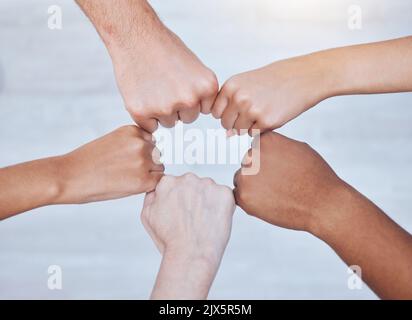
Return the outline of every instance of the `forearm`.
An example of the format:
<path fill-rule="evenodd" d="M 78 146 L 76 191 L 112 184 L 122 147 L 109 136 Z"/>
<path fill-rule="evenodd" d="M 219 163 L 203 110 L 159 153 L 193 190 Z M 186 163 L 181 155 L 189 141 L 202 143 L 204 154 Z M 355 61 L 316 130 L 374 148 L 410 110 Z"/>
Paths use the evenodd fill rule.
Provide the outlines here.
<path fill-rule="evenodd" d="M 386 299 L 412 299 L 412 236 L 395 223 L 370 201 L 349 186 L 345 186 L 338 196 L 338 204 L 335 211 L 330 210 L 328 223 L 318 223 L 322 227 L 313 233 L 330 245 L 335 251 L 347 264 L 360 266 L 362 271 L 362 278 L 379 297 Z"/>
<path fill-rule="evenodd" d="M 318 64 L 322 66 L 323 74 L 327 76 L 328 94 L 329 97 L 333 96 L 355 94 L 365 94 L 386 93 L 403 92 L 412 91 L 412 36 L 403 38 L 375 43 L 338 48 L 314 53 L 308 56 L 312 63 Z"/>
<path fill-rule="evenodd" d="M 22 212 L 43 206 L 56 203 L 61 191 L 61 182 L 59 179 L 61 167 L 60 166 L 60 157 L 53 157 L 20 164 L 0 169 L 0 220 L 4 219 Z"/>
<path fill-rule="evenodd" d="M 181 300 L 197 300 L 206 299 L 211 286 L 216 274 L 218 267 L 211 264 L 207 260 L 181 256 L 171 256 L 166 253 L 162 261 L 155 285 L 151 295 L 151 299 L 160 300 L 174 299 Z"/>
<path fill-rule="evenodd" d="M 75 0 L 92 22 L 104 42 L 110 51 L 113 48 L 124 47 L 128 47 L 138 41 L 142 40 L 150 34 L 152 29 L 157 27 L 161 23 L 156 14 L 146 0 L 124 0 L 120 1 L 114 0 Z"/>

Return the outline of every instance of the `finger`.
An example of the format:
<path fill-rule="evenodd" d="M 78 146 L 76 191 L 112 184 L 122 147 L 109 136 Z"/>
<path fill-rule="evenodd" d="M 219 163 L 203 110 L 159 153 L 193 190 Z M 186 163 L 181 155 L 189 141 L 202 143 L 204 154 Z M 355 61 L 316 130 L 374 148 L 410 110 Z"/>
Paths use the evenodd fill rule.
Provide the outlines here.
<path fill-rule="evenodd" d="M 141 138 L 147 142 L 151 143 L 149 144 L 154 144 L 155 140 L 153 135 L 144 129 L 142 128 L 138 128 L 137 131 L 137 136 Z"/>
<path fill-rule="evenodd" d="M 201 113 L 204 114 L 210 114 L 213 106 L 216 100 L 217 96 L 217 94 L 212 95 L 214 96 L 210 96 L 205 98 L 201 100 Z"/>
<path fill-rule="evenodd" d="M 174 127 L 177 121 L 178 121 L 178 117 L 177 112 L 174 112 L 172 115 L 168 116 L 159 116 L 158 118 L 161 125 L 166 128 L 170 128 Z"/>
<path fill-rule="evenodd" d="M 179 119 L 184 123 L 191 123 L 195 121 L 198 117 L 199 116 L 201 107 L 200 104 L 199 104 L 194 107 L 188 108 L 181 108 L 178 113 L 179 113 Z"/>
<path fill-rule="evenodd" d="M 237 204 L 240 208 L 239 200 L 238 202 L 239 196 L 239 190 L 236 186 L 233 190 L 233 194 L 235 199 L 236 206 Z"/>
<path fill-rule="evenodd" d="M 241 169 L 240 169 L 236 171 L 233 178 L 233 185 L 236 189 L 238 186 L 238 180 L 239 176 L 241 173 Z"/>
<path fill-rule="evenodd" d="M 150 170 L 151 173 L 164 173 L 165 169 L 165 166 L 162 164 L 153 164 L 152 168 Z"/>
<path fill-rule="evenodd" d="M 211 111 L 214 118 L 219 119 L 220 119 L 224 111 L 228 105 L 229 101 L 229 99 L 226 95 L 224 91 L 221 91 L 218 95 L 213 106 L 212 107 Z"/>
<path fill-rule="evenodd" d="M 162 155 L 160 150 L 154 145 L 156 144 L 152 144 L 152 149 L 150 151 L 151 157 L 151 161 L 152 159 L 153 164 L 158 165 L 163 165 L 163 163 L 161 161 L 161 155 Z"/>
<path fill-rule="evenodd" d="M 236 129 L 239 135 L 241 135 L 247 133 L 248 133 L 249 128 L 254 124 L 254 120 L 247 116 L 246 112 L 244 112 L 240 114 L 234 124 L 234 129 Z"/>
<path fill-rule="evenodd" d="M 248 134 L 252 137 L 254 137 L 264 132 L 262 130 L 262 125 L 257 121 L 255 121 L 251 127 L 250 126 Z"/>
<path fill-rule="evenodd" d="M 142 118 L 142 117 L 131 114 L 131 116 L 138 126 L 150 133 L 152 133 L 157 130 L 158 126 L 158 123 L 156 119 L 146 118 Z"/>
<path fill-rule="evenodd" d="M 242 168 L 247 168 L 251 167 L 253 159 L 253 150 L 251 149 L 249 149 L 245 154 L 242 160 L 241 165 Z"/>
<path fill-rule="evenodd" d="M 234 124 L 237 119 L 239 115 L 238 110 L 234 103 L 230 103 L 229 105 L 224 111 L 221 117 L 221 123 L 224 128 L 228 130 L 234 129 L 233 128 Z"/>

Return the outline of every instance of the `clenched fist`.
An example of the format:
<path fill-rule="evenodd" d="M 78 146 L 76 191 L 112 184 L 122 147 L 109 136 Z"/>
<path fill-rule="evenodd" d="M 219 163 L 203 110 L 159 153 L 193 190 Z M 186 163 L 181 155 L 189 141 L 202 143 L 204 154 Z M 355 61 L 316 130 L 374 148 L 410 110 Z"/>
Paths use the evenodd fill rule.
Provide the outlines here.
<path fill-rule="evenodd" d="M 153 298 L 189 298 L 193 299 L 206 297 L 219 265 L 230 236 L 233 215 L 235 204 L 232 190 L 227 187 L 218 185 L 208 178 L 199 178 L 192 174 L 186 174 L 180 177 L 164 176 L 157 186 L 155 191 L 147 195 L 141 217 L 144 226 L 163 255 L 162 265 L 155 288 L 152 295 Z"/>
<path fill-rule="evenodd" d="M 311 227 L 319 222 L 324 222 L 332 216 L 332 212 L 336 212 L 333 207 L 340 205 L 334 195 L 336 190 L 345 185 L 317 152 L 304 143 L 293 140 L 276 133 L 269 132 L 260 136 L 260 171 L 255 175 L 242 175 L 240 169 L 235 175 L 234 179 L 236 203 L 248 213 L 277 226 L 299 230 L 311 231 Z"/>
<path fill-rule="evenodd" d="M 149 132 L 155 131 L 159 122 L 166 127 L 172 127 L 178 119 L 186 123 L 193 122 L 198 116 L 200 112 L 209 113 L 218 91 L 218 84 L 215 74 L 202 63 L 185 45 L 179 38 L 162 23 L 148 2 L 144 0 L 134 1 L 124 1 L 76 0 L 91 20 L 106 45 L 112 59 L 118 86 L 123 97 L 127 109 L 137 124 Z"/>
<path fill-rule="evenodd" d="M 209 113 L 218 91 L 218 84 L 215 74 L 202 63 L 185 45 L 179 38 L 159 22 L 145 39 L 134 42 L 132 37 L 128 43 L 130 47 L 113 48 L 111 51 L 116 77 L 120 91 L 124 99 L 127 110 L 138 125 L 150 132 L 156 130 L 158 122 L 165 127 L 169 128 L 174 126 L 177 120 L 181 120 L 185 123 L 190 123 L 196 120 L 200 112 Z"/>
<path fill-rule="evenodd" d="M 82 203 L 119 198 L 154 190 L 158 182 L 163 175 L 164 166 L 158 162 L 159 154 L 152 139 L 152 135 L 135 126 L 124 126 L 111 133 L 85 145 L 74 151 L 59 158 L 59 168 L 62 184 L 62 192 L 56 203 Z"/>
<path fill-rule="evenodd" d="M 325 84 L 326 75 L 320 63 L 314 62 L 310 55 L 276 62 L 266 67 L 236 75 L 229 79 L 223 86 L 212 109 L 212 113 L 215 118 L 220 118 L 223 127 L 229 131 L 235 129 L 244 133 L 252 134 L 253 128 L 262 132 L 279 128 L 311 107 L 328 97 L 327 91 L 332 89 Z"/>

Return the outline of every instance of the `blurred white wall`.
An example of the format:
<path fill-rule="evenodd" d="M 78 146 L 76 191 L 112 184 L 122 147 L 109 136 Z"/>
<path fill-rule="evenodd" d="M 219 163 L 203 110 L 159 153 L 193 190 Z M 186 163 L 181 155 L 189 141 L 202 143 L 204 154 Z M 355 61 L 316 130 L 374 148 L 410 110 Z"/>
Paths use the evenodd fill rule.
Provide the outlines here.
<path fill-rule="evenodd" d="M 124 109 L 113 78 L 111 63 L 104 47 L 90 23 L 71 0 L 53 0 L 63 8 L 63 30 L 53 32 L 47 28 L 47 11 L 50 1 L 2 0 L 0 4 L 0 166 L 66 152 L 88 141 L 131 121 Z M 81 206 L 64 206 L 43 208 L 0 223 L 0 299 L 18 298 L 148 298 L 161 259 L 137 218 L 143 201 L 141 196 Z M 164 22 L 180 36 L 199 57 L 216 72 L 221 82 L 236 73 L 260 66 L 277 59 L 335 46 L 382 40 L 412 34 L 412 2 L 407 0 L 385 1 L 381 0 L 335 1 L 320 0 L 292 1 L 249 0 L 167 1 L 156 0 L 151 2 Z M 342 97 L 327 100 L 280 130 L 290 137 L 307 141 L 325 157 L 339 175 L 373 200 L 407 230 L 412 231 L 412 172 L 412 98 L 410 93 L 374 96 Z M 323 243 L 307 234 L 279 229 L 247 216 L 238 208 L 235 218 L 231 240 L 210 298 L 325 298 L 356 299 L 375 298 L 369 289 L 351 290 L 347 288 L 347 269 L 337 256 Z M 220 183 L 231 185 L 236 166 L 178 165 L 167 168 L 169 174 L 177 174 L 192 171 L 202 176 L 210 176 Z M 47 288 L 47 267 L 54 264 L 61 265 L 63 272 L 63 291 L 52 291 Z M 349 30 L 347 9 L 352 3 L 362 8 L 363 26 L 361 30 Z M 204 116 L 188 127 L 220 128 L 219 122 Z"/>

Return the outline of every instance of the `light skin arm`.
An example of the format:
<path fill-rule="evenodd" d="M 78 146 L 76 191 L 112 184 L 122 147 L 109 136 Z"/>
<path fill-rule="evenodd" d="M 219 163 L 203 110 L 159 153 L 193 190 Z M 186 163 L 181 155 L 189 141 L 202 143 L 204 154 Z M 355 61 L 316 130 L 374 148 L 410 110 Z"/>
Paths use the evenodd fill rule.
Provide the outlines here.
<path fill-rule="evenodd" d="M 56 204 L 77 204 L 114 199 L 153 190 L 163 174 L 164 168 L 157 160 L 158 151 L 155 147 L 150 134 L 135 126 L 126 126 L 118 129 L 65 155 L 28 162 L 0 169 L 0 220 L 39 207 Z"/>
<path fill-rule="evenodd" d="M 164 176 L 154 191 L 146 196 L 144 206 L 141 217 L 143 224 L 163 257 L 159 272 L 151 295 L 151 299 L 206 299 L 211 286 L 217 272 L 230 236 L 233 214 L 235 206 L 232 190 L 227 187 L 218 185 L 208 178 L 199 178 L 191 173 L 180 177 Z"/>
<path fill-rule="evenodd" d="M 242 175 L 239 170 L 234 177 L 235 188 L 234 192 L 237 204 L 248 213 L 274 225 L 290 229 L 306 231 L 325 241 L 349 266 L 356 265 L 361 267 L 363 279 L 379 297 L 387 299 L 412 299 L 412 236 L 393 221 L 381 210 L 369 200 L 339 178 L 321 156 L 307 145 L 272 132 L 263 135 L 260 140 L 260 172 L 256 175 Z"/>
<path fill-rule="evenodd" d="M 76 0 L 92 22 L 103 40 L 112 59 L 117 83 L 124 100 L 126 108 L 136 123 L 141 127 L 150 132 L 155 131 L 159 122 L 165 127 L 173 127 L 178 119 L 186 123 L 194 122 L 200 113 L 209 113 L 218 91 L 218 84 L 215 74 L 202 63 L 186 46 L 180 39 L 161 22 L 154 11 L 145 0 L 125 0 L 121 1 L 111 0 Z"/>
<path fill-rule="evenodd" d="M 212 113 L 216 118 L 220 118 L 223 126 L 228 130 L 244 130 L 250 134 L 253 129 L 264 131 L 272 130 L 278 128 L 324 100 L 334 96 L 356 94 L 390 93 L 412 91 L 412 36 L 404 38 L 368 44 L 331 49 L 293 58 L 275 62 L 259 69 L 235 75 L 224 84 L 218 96 L 212 109 Z"/>

